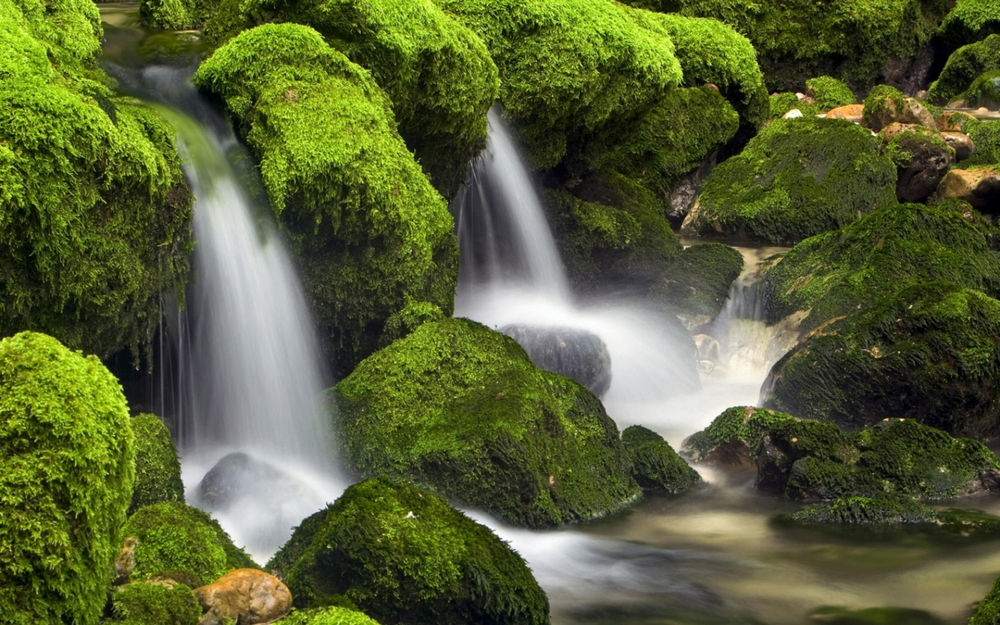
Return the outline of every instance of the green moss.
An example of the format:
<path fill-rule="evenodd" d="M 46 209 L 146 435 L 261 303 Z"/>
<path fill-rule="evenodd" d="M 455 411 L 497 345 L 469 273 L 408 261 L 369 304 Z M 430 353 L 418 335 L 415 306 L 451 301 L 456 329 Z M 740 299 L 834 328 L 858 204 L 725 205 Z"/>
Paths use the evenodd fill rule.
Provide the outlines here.
<path fill-rule="evenodd" d="M 985 72 L 976 78 L 969 87 L 963 96 L 970 107 L 975 108 L 984 107 L 993 110 L 1000 108 L 1000 69 Z"/>
<path fill-rule="evenodd" d="M 439 191 L 450 198 L 463 180 L 467 161 L 484 146 L 487 130 L 486 113 L 497 97 L 499 85 L 496 67 L 481 40 L 469 30 L 447 15 L 430 0 L 294 0 L 285 2 L 253 1 L 221 3 L 208 27 L 209 33 L 217 38 L 231 37 L 241 30 L 264 22 L 295 22 L 316 28 L 331 46 L 359 65 L 366 68 L 390 99 L 400 133 Z"/>
<path fill-rule="evenodd" d="M 908 608 L 896 607 L 875 607 L 856 610 L 840 607 L 827 607 L 819 608 L 810 612 L 809 617 L 810 622 L 816 622 L 827 623 L 831 625 L 946 625 L 947 622 L 926 611 Z"/>
<path fill-rule="evenodd" d="M 788 252 L 782 261 L 765 273 L 763 287 L 768 320 L 775 321 L 798 310 L 810 311 L 803 324 L 806 330 L 870 304 L 873 294 L 883 298 L 911 285 L 934 280 L 946 280 L 993 294 L 1000 293 L 1000 259 L 991 248 L 991 240 L 996 236 L 994 228 L 968 218 L 960 211 L 944 206 L 929 207 L 917 204 L 905 204 L 882 209 L 840 230 L 807 239 Z"/>
<path fill-rule="evenodd" d="M 373 351 L 387 319 L 412 301 L 429 302 L 450 314 L 457 272 L 457 243 L 446 204 L 434 190 L 396 132 L 388 100 L 366 72 L 326 44 L 320 35 L 308 27 L 287 24 L 262 26 L 241 33 L 206 60 L 195 75 L 196 84 L 222 97 L 260 161 L 262 178 L 272 204 L 303 267 L 303 277 L 330 354 L 336 352 L 339 371 L 346 372 L 361 358 Z"/>
<path fill-rule="evenodd" d="M 117 549 L 120 528 L 125 519 L 134 479 L 134 446 L 126 402 L 118 383 L 97 358 L 70 351 L 54 339 L 42 334 L 26 332 L 0 340 L 0 546 L 0 606 L 5 622 L 17 625 L 70 622 L 82 625 L 95 625 L 101 615 Z"/>
<path fill-rule="evenodd" d="M 1000 163 L 1000 121 L 990 121 L 970 119 L 962 123 L 962 131 L 966 133 L 975 144 L 975 151 L 970 158 L 963 162 L 966 166 L 975 165 L 988 165 Z"/>
<path fill-rule="evenodd" d="M 138 542 L 134 550 L 135 562 L 132 579 L 141 580 L 158 576 L 170 578 L 194 588 L 213 582 L 226 573 L 236 568 L 258 568 L 242 549 L 237 548 L 219 524 L 204 512 L 179 502 L 162 502 L 142 507 L 130 517 L 123 530 L 123 536 L 136 538 Z"/>
<path fill-rule="evenodd" d="M 794 109 L 799 110 L 805 116 L 813 116 L 817 115 L 821 112 L 816 104 L 800 100 L 796 94 L 791 92 L 772 93 L 769 97 L 769 115 L 770 119 L 775 119 L 782 118 L 785 114 Z"/>
<path fill-rule="evenodd" d="M 936 519 L 935 508 L 912 499 L 888 496 L 865 497 L 861 496 L 845 496 L 828 503 L 812 504 L 787 516 L 785 520 L 798 524 L 877 525 L 892 525 L 926 523 L 931 523 Z"/>
<path fill-rule="evenodd" d="M 632 459 L 632 475 L 640 486 L 645 490 L 670 494 L 677 494 L 688 490 L 702 481 L 697 472 L 686 463 L 661 436 L 645 427 L 635 425 L 627 428 L 622 432 L 622 441 L 626 451 Z"/>
<path fill-rule="evenodd" d="M 328 607 L 318 609 L 293 611 L 290 615 L 278 621 L 273 625 L 379 625 L 377 621 L 358 611 L 341 607 Z"/>
<path fill-rule="evenodd" d="M 997 625 L 1000 621 L 1000 579 L 999 577 L 988 593 L 978 604 L 974 613 L 969 620 L 969 625 Z"/>
<path fill-rule="evenodd" d="M 908 417 L 958 434 L 994 437 L 1000 424 L 1000 403 L 996 397 L 995 376 L 1000 366 L 1000 302 L 978 292 L 948 283 L 928 282 L 882 297 L 876 304 L 816 331 L 775 364 L 761 393 L 766 406 L 812 418 L 828 419 L 850 428 L 877 422 L 884 417 Z"/>
<path fill-rule="evenodd" d="M 960 96 L 973 82 L 976 78 L 985 72 L 1000 69 L 1000 34 L 993 34 L 980 41 L 963 46 L 950 55 L 938 78 L 928 88 L 928 100 L 934 103 L 943 105 Z"/>
<path fill-rule="evenodd" d="M 170 586 L 159 583 L 149 583 L 137 582 L 112 591 L 111 599 L 113 618 L 107 622 L 128 625 L 197 625 L 202 613 L 202 608 L 191 589 L 182 583 Z"/>
<path fill-rule="evenodd" d="M 146 29 L 157 31 L 170 31 L 200 28 L 205 18 L 197 0 L 139 0 L 139 13 L 141 22 Z"/>
<path fill-rule="evenodd" d="M 864 108 L 862 123 L 864 127 L 878 131 L 891 122 L 897 120 L 901 111 L 907 106 L 907 96 L 897 89 L 891 86 L 882 84 L 873 87 L 863 102 Z"/>
<path fill-rule="evenodd" d="M 940 26 L 939 33 L 942 39 L 953 48 L 979 41 L 992 34 L 1000 34 L 1000 6 L 990 0 L 957 0 L 951 10 L 946 16 Z"/>
<path fill-rule="evenodd" d="M 713 318 L 720 312 L 728 297 L 731 285 L 741 273 L 743 266 L 743 259 L 740 253 L 728 245 L 711 242 L 688 246 L 670 266 L 665 275 L 653 289 L 655 296 L 673 309 L 685 315 L 701 315 Z"/>
<path fill-rule="evenodd" d="M 285 579 L 298 607 L 323 605 L 344 596 L 378 621 L 404 624 L 435 623 L 458 625 L 468 623 L 494 624 L 548 623 L 548 601 L 523 560 L 487 528 L 470 520 L 439 497 L 410 486 L 376 478 L 351 486 L 335 503 L 304 521 L 308 535 L 303 542 L 297 529 L 290 541 L 300 553 L 292 560 L 280 551 L 268 568 L 275 568 L 276 562 L 291 562 L 289 567 L 275 569 Z"/>
<path fill-rule="evenodd" d="M 432 303 L 408 300 L 403 308 L 388 318 L 379 342 L 379 347 L 386 347 L 394 341 L 403 338 L 412 332 L 418 327 L 424 323 L 443 320 L 445 316 L 440 307 Z"/>
<path fill-rule="evenodd" d="M 857 99 L 852 91 L 845 83 L 830 76 L 818 76 L 805 81 L 808 94 L 814 98 L 816 106 L 822 111 L 827 111 L 834 108 L 855 103 Z"/>
<path fill-rule="evenodd" d="M 370 356 L 335 387 L 346 459 L 364 475 L 408 479 L 466 505 L 485 509 L 511 522 L 531 527 L 546 527 L 601 516 L 624 506 L 639 495 L 615 426 L 591 392 L 564 377 L 537 369 L 512 339 L 463 318 L 424 324 L 409 336 Z"/>
<path fill-rule="evenodd" d="M 184 501 L 184 487 L 181 479 L 179 459 L 168 429 L 158 417 L 148 413 L 134 416 L 131 421 L 136 443 L 136 478 L 129 513 L 135 512 L 139 507 L 163 501 Z"/>
<path fill-rule="evenodd" d="M 862 215 L 895 202 L 895 169 L 890 161 L 879 153 L 878 146 L 868 131 L 846 120 L 810 118 L 776 120 L 761 131 L 742 152 L 716 167 L 704 181 L 698 206 L 685 219 L 684 230 L 697 234 L 720 233 L 754 241 L 776 244 L 793 244 L 809 236 L 844 226 Z"/>

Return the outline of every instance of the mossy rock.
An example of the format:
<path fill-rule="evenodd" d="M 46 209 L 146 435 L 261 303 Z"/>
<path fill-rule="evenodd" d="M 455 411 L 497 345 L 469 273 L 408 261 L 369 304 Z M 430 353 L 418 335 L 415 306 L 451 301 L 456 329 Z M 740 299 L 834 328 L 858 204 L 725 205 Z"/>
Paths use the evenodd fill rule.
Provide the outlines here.
<path fill-rule="evenodd" d="M 90 2 L 71 0 L 54 4 L 32 0 L 16 3 L 0 1 L 0 124 L 0 273 L 3 277 L 0 301 L 0 336 L 28 329 L 46 332 L 70 346 L 105 358 L 127 347 L 138 357 L 159 326 L 161 293 L 178 289 L 186 279 L 190 246 L 190 195 L 184 182 L 170 127 L 158 114 L 134 100 L 114 98 L 100 80 L 106 80 L 96 65 L 101 33 L 96 7 Z"/>
<path fill-rule="evenodd" d="M 205 18 L 205 11 L 198 0 L 139 0 L 139 14 L 141 23 L 149 31 L 172 31 L 194 29 L 201 28 Z"/>
<path fill-rule="evenodd" d="M 796 93 L 788 92 L 773 93 L 769 97 L 769 118 L 773 120 L 781 118 L 786 114 L 793 110 L 797 110 L 801 112 L 803 116 L 815 116 L 821 113 L 820 109 L 815 103 L 804 100 L 800 100 Z"/>
<path fill-rule="evenodd" d="M 350 601 L 379 622 L 404 625 L 430 623 L 461 625 L 468 623 L 501 624 L 548 624 L 548 601 L 523 560 L 491 531 L 448 506 L 442 498 L 406 484 L 375 477 L 347 489 L 335 503 L 306 519 L 268 566 L 285 579 L 298 608 Z"/>
<path fill-rule="evenodd" d="M 122 531 L 122 535 L 136 539 L 137 543 L 133 551 L 135 565 L 131 575 L 132 580 L 140 581 L 156 577 L 170 578 L 194 588 L 211 583 L 229 571 L 240 568 L 259 568 L 243 550 L 235 546 L 220 525 L 206 513 L 181 502 L 162 502 L 140 508 L 129 518 Z"/>
<path fill-rule="evenodd" d="M 389 102 L 367 72 L 325 43 L 319 33 L 304 25 L 263 25 L 237 35 L 203 63 L 195 75 L 196 85 L 220 96 L 236 119 L 249 146 L 259 158 L 264 186 L 303 270 L 303 279 L 328 352 L 336 355 L 336 368 L 343 374 L 375 348 L 389 318 L 413 301 L 429 302 L 450 315 L 457 273 L 457 242 L 445 200 L 434 190 L 397 133 Z"/>
<path fill-rule="evenodd" d="M 1000 120 L 987 120 L 969 119 L 961 124 L 961 128 L 975 144 L 975 151 L 971 157 L 962 162 L 963 167 L 978 165 L 992 165 L 1000 163 Z"/>
<path fill-rule="evenodd" d="M 1000 578 L 998 578 L 988 593 L 977 605 L 975 611 L 971 617 L 968 625 L 997 625 L 1000 621 Z"/>
<path fill-rule="evenodd" d="M 658 300 L 666 303 L 670 308 L 687 317 L 714 319 L 722 309 L 728 297 L 732 283 L 739 277 L 743 267 L 743 257 L 736 249 L 721 243 L 701 243 L 687 247 L 668 268 L 666 274 L 652 290 Z"/>
<path fill-rule="evenodd" d="M 694 234 L 720 234 L 763 243 L 790 245 L 815 234 L 839 228 L 874 210 L 895 203 L 895 166 L 878 150 L 878 144 L 868 131 L 846 120 L 805 118 L 776 120 L 761 131 L 741 153 L 720 164 L 705 179 L 698 203 L 685 220 L 682 231 Z"/>
<path fill-rule="evenodd" d="M 391 101 L 400 134 L 439 191 L 450 199 L 463 181 L 468 160 L 484 147 L 487 133 L 486 113 L 497 97 L 499 85 L 497 70 L 483 42 L 471 31 L 446 14 L 430 0 L 295 0 L 277 3 L 270 0 L 221 2 L 207 28 L 211 36 L 221 40 L 263 22 L 293 22 L 313 27 L 322 34 L 328 43 L 355 63 L 366 68 Z"/>
<path fill-rule="evenodd" d="M 805 81 L 807 94 L 813 98 L 817 107 L 824 112 L 834 108 L 855 103 L 857 99 L 849 87 L 843 82 L 831 76 L 818 76 Z"/>
<path fill-rule="evenodd" d="M 191 588 L 185 585 L 162 582 L 135 582 L 113 590 L 111 594 L 112 618 L 104 622 L 127 625 L 197 625 L 202 614 L 202 609 Z"/>
<path fill-rule="evenodd" d="M 964 94 L 964 98 L 970 107 L 975 108 L 984 107 L 993 110 L 1000 108 L 1000 69 L 985 72 L 975 79 Z"/>
<path fill-rule="evenodd" d="M 880 137 L 885 143 L 884 148 L 886 155 L 896 164 L 897 172 L 896 197 L 901 202 L 917 202 L 924 201 L 936 191 L 939 183 L 950 167 L 955 163 L 956 157 L 955 149 L 947 144 L 941 133 L 922 126 L 915 126 L 899 132 L 893 132 L 898 126 L 894 123 L 881 131 Z M 886 142 L 887 133 L 891 135 Z"/>
<path fill-rule="evenodd" d="M 918 204 L 903 204 L 881 209 L 838 231 L 826 233 L 805 240 L 788 252 L 779 263 L 766 272 L 763 283 L 767 319 L 772 322 L 798 311 L 809 311 L 802 328 L 809 330 L 868 305 L 875 298 L 887 297 L 909 286 L 935 280 L 945 280 L 992 294 L 1000 294 L 1000 259 L 992 248 L 996 237 L 996 229 L 969 216 L 947 204 L 931 207 Z"/>
<path fill-rule="evenodd" d="M 891 496 L 926 500 L 949 499 L 958 496 L 996 490 L 1000 483 L 1000 459 L 983 444 L 975 440 L 954 438 L 944 432 L 909 419 L 887 419 L 851 433 L 845 432 L 833 423 L 799 418 L 772 410 L 736 406 L 722 413 L 708 428 L 689 437 L 684 444 L 684 452 L 695 459 L 726 467 L 754 468 L 757 489 L 802 501 L 828 501 L 844 497 L 874 497 Z M 845 507 L 845 519 L 854 512 Z"/>
<path fill-rule="evenodd" d="M 0 340 L 0 494 L 0 579 L 0 608 L 4 621 L 13 625 L 66 622 L 81 625 L 95 625 L 101 615 L 117 549 L 119 533 L 126 516 L 134 480 L 134 446 L 127 405 L 118 382 L 97 358 L 70 351 L 49 335 L 25 332 Z"/>
<path fill-rule="evenodd" d="M 993 438 L 1000 429 L 1000 404 L 995 391 L 996 372 L 1000 366 L 1000 301 L 974 290 L 943 282 L 929 282 L 886 296 L 867 309 L 838 320 L 814 332 L 774 365 L 762 389 L 762 400 L 767 407 L 807 417 L 828 420 L 852 428 L 874 423 L 885 417 L 907 417 L 961 435 Z"/>
<path fill-rule="evenodd" d="M 939 32 L 940 37 L 950 49 L 980 41 L 990 35 L 1000 34 L 1000 7 L 993 0 L 957 0 L 940 25 Z"/>
<path fill-rule="evenodd" d="M 424 324 L 409 336 L 370 356 L 334 388 L 347 462 L 364 475 L 410 480 L 438 492 L 463 505 L 484 509 L 510 522 L 527 527 L 547 527 L 602 516 L 626 506 L 640 495 L 616 427 L 595 396 L 573 380 L 535 368 L 522 348 L 510 338 L 469 320 L 452 319 Z"/>
<path fill-rule="evenodd" d="M 175 501 L 184 502 L 184 487 L 181 478 L 180 465 L 177 452 L 168 429 L 156 415 L 145 413 L 134 416 L 131 421 L 131 426 L 135 436 L 136 459 L 135 463 L 136 471 L 135 484 L 129 509 L 130 514 L 143 506 L 164 501 Z"/>
<path fill-rule="evenodd" d="M 295 610 L 288 616 L 276 621 L 273 625 L 379 625 L 379 623 L 362 612 L 348 608 L 335 606 L 304 610 Z"/>
<path fill-rule="evenodd" d="M 938 78 L 928 88 L 928 100 L 935 104 L 944 105 L 961 96 L 978 77 L 987 71 L 1000 70 L 1000 34 L 993 34 L 980 41 L 963 46 L 950 55 Z"/>
<path fill-rule="evenodd" d="M 928 612 L 916 609 L 900 607 L 875 607 L 854 610 L 842 607 L 826 606 L 810 611 L 809 618 L 811 623 L 822 623 L 832 625 L 947 625 L 948 622 Z"/>
<path fill-rule="evenodd" d="M 622 441 L 626 451 L 632 459 L 632 474 L 636 481 L 645 491 L 674 495 L 687 491 L 701 482 L 701 478 L 695 470 L 690 467 L 660 435 L 642 426 L 634 425 L 625 429 L 622 433 Z"/>

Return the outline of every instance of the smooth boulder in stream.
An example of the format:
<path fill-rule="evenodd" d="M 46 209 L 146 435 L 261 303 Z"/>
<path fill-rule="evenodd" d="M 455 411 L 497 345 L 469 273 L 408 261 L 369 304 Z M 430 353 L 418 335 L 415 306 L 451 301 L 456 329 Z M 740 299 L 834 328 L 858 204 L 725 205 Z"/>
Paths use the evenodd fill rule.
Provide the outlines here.
<path fill-rule="evenodd" d="M 606 346 L 599 336 L 584 329 L 577 328 L 530 325 L 522 323 L 509 325 L 501 328 L 501 332 L 512 338 L 524 348 L 532 362 L 539 368 L 566 376 L 582 384 L 599 397 L 607 391 L 611 382 L 611 358 Z"/>

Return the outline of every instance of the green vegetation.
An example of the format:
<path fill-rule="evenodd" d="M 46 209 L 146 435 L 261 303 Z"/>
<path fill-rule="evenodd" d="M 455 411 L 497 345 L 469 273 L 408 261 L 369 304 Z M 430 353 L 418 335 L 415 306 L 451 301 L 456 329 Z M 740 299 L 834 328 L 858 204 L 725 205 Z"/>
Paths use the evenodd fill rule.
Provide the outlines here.
<path fill-rule="evenodd" d="M 389 102 L 367 72 L 327 45 L 316 31 L 303 25 L 262 25 L 235 37 L 203 63 L 194 77 L 200 87 L 221 96 L 259 160 L 264 185 L 302 267 L 304 280 L 329 353 L 337 353 L 337 365 L 344 373 L 375 348 L 386 320 L 413 300 L 431 303 L 450 314 L 457 271 L 457 243 L 445 201 L 432 188 L 396 131 Z"/>
<path fill-rule="evenodd" d="M 334 504 L 306 519 L 267 567 L 285 579 L 298 608 L 350 602 L 381 622 L 407 624 L 437 623 L 442 625 L 489 624 L 548 624 L 548 601 L 523 560 L 489 530 L 450 507 L 442 498 L 412 486 L 375 478 L 350 487 Z"/>
<path fill-rule="evenodd" d="M 134 551 L 135 567 L 132 573 L 132 580 L 142 580 L 158 576 L 169 578 L 195 588 L 212 582 L 231 570 L 239 568 L 258 568 L 244 551 L 236 547 L 220 525 L 205 512 L 178 502 L 162 502 L 142 507 L 129 518 L 122 532 L 123 536 L 136 538 L 138 542 Z"/>
<path fill-rule="evenodd" d="M 989 121 L 970 118 L 962 123 L 961 128 L 972 140 L 976 146 L 975 151 L 971 157 L 962 163 L 966 166 L 977 165 L 990 165 L 1000 163 L 1000 121 Z"/>
<path fill-rule="evenodd" d="M 504 335 L 462 318 L 424 324 L 411 334 L 367 358 L 335 388 L 346 458 L 362 475 L 411 480 L 461 503 L 489 511 L 508 521 L 528 527 L 546 527 L 598 517 L 620 509 L 639 496 L 617 429 L 595 396 L 570 379 L 535 368 L 519 345 Z"/>
<path fill-rule="evenodd" d="M 1000 5 L 990 0 L 957 0 L 951 10 L 946 16 L 941 25 L 939 31 L 940 36 L 953 48 L 979 41 L 992 34 L 1000 34 Z"/>
<path fill-rule="evenodd" d="M 965 94 L 965 99 L 969 106 L 973 108 L 984 107 L 993 110 L 1000 108 L 1000 69 L 985 72 L 975 79 L 969 87 Z"/>
<path fill-rule="evenodd" d="M 136 582 L 114 590 L 111 596 L 113 618 L 105 622 L 126 625 L 197 625 L 202 614 L 202 609 L 191 588 L 183 584 L 170 585 L 165 583 L 151 582 Z"/>
<path fill-rule="evenodd" d="M 844 226 L 862 215 L 895 203 L 895 166 L 879 152 L 877 143 L 868 131 L 846 120 L 811 118 L 775 120 L 750 141 L 744 151 L 716 167 L 704 181 L 699 204 L 685 219 L 684 230 L 699 234 L 720 233 L 754 241 L 776 244 L 793 244 L 809 236 Z"/>
<path fill-rule="evenodd" d="M 4 621 L 13 625 L 66 622 L 81 625 L 96 625 L 104 607 L 106 590 L 111 581 L 112 563 L 117 553 L 119 532 L 126 515 L 134 480 L 134 446 L 126 402 L 118 383 L 97 358 L 70 351 L 53 338 L 42 334 L 25 332 L 0 340 L 0 546 L 0 610 Z"/>
<path fill-rule="evenodd" d="M 141 22 L 146 29 L 154 31 L 168 31 L 192 29 L 200 28 L 205 19 L 204 10 L 198 0 L 139 0 L 139 13 Z"/>
<path fill-rule="evenodd" d="M 845 499 L 834 508 L 817 508 L 812 512 L 825 511 L 824 522 L 859 522 L 868 515 L 875 520 L 877 507 L 862 498 L 899 497 L 901 502 L 894 512 L 905 517 L 924 510 L 905 500 L 912 498 L 924 500 L 944 499 L 995 489 L 1000 475 L 1000 459 L 983 444 L 972 439 L 954 438 L 942 431 L 910 419 L 886 419 L 851 433 L 846 433 L 832 423 L 798 418 L 781 412 L 749 407 L 733 407 L 724 412 L 707 428 L 685 440 L 684 451 L 696 459 L 731 466 L 750 466 L 756 468 L 756 488 L 795 499 L 807 501 Z"/>
<path fill-rule="evenodd" d="M 928 282 L 883 297 L 869 308 L 834 322 L 811 334 L 773 367 L 761 395 L 767 407 L 811 418 L 826 419 L 851 428 L 877 422 L 884 417 L 907 417 L 955 433 L 986 438 L 995 437 L 1000 420 L 1000 410 L 995 391 L 995 376 L 1000 364 L 1000 301 L 950 283 Z"/>
<path fill-rule="evenodd" d="M 328 607 L 309 610 L 295 610 L 288 616 L 274 623 L 274 625 L 379 625 L 378 622 L 358 611 L 342 607 Z"/>
<path fill-rule="evenodd" d="M 139 507 L 163 501 L 184 501 L 184 487 L 181 479 L 179 459 L 168 429 L 158 417 L 148 413 L 134 416 L 131 421 L 131 426 L 135 436 L 136 458 L 135 465 L 136 469 L 135 482 L 129 513 L 134 513 Z"/>
<path fill-rule="evenodd" d="M 842 607 L 825 606 L 809 612 L 809 621 L 834 625 L 947 625 L 947 622 L 926 611 L 908 608 L 896 607 L 875 607 L 854 610 Z"/>
<path fill-rule="evenodd" d="M 807 239 L 788 252 L 782 260 L 765 274 L 763 286 L 768 320 L 773 322 L 797 311 L 810 311 L 802 326 L 806 329 L 815 328 L 830 320 L 850 313 L 878 298 L 887 297 L 911 285 L 936 280 L 945 280 L 992 294 L 1000 294 L 1000 259 L 991 248 L 997 233 L 993 227 L 966 217 L 963 212 L 946 205 L 931 207 L 918 204 L 903 204 L 882 209 L 840 230 Z"/>
<path fill-rule="evenodd" d="M 283 3 L 270 0 L 222 2 L 208 26 L 208 33 L 217 38 L 229 38 L 239 31 L 264 22 L 294 22 L 315 28 L 329 44 L 357 64 L 366 68 L 391 101 L 400 133 L 439 191 L 450 198 L 464 179 L 467 161 L 484 146 L 487 131 L 486 114 L 498 95 L 497 69 L 482 42 L 476 35 L 443 12 L 432 0 L 291 0 Z"/>
<path fill-rule="evenodd" d="M 980 601 L 969 621 L 969 625 L 997 625 L 1000 621 L 1000 578 L 998 578 L 991 589 L 987 594 L 982 601 Z"/>
<path fill-rule="evenodd" d="M 769 115 L 770 119 L 777 119 L 782 117 L 791 110 L 796 109 L 800 111 L 804 116 L 814 116 L 820 114 L 820 110 L 816 104 L 805 101 L 801 101 L 795 93 L 789 92 L 772 93 L 769 97 Z"/>
<path fill-rule="evenodd" d="M 852 91 L 845 83 L 830 76 L 818 76 L 805 81 L 808 95 L 813 97 L 818 108 L 824 112 L 837 107 L 855 103 L 857 99 Z"/>
<path fill-rule="evenodd" d="M 700 483 L 701 479 L 697 472 L 686 463 L 661 436 L 645 427 L 636 425 L 626 428 L 622 433 L 622 441 L 626 451 L 632 459 L 632 475 L 644 490 L 669 494 L 678 494 L 688 490 Z"/>
<path fill-rule="evenodd" d="M 720 312 L 728 297 L 731 285 L 741 273 L 743 266 L 743 259 L 740 253 L 731 247 L 721 243 L 710 242 L 693 245 L 684 249 L 671 265 L 665 275 L 652 290 L 658 299 L 683 315 L 700 315 L 713 318 Z"/>
<path fill-rule="evenodd" d="M 933 103 L 943 105 L 961 96 L 978 76 L 988 71 L 1000 70 L 1000 34 L 993 34 L 978 42 L 963 46 L 950 55 L 938 78 L 930 86 L 928 92 L 928 100 Z"/>

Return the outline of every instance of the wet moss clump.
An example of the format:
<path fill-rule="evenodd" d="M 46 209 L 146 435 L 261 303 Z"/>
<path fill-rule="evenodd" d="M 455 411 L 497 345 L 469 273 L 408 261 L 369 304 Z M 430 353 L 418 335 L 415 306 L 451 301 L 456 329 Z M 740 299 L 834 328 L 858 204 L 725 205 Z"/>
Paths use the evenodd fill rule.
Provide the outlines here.
<path fill-rule="evenodd" d="M 450 199 L 464 179 L 466 164 L 485 144 L 487 129 L 486 112 L 496 99 L 499 85 L 496 67 L 482 41 L 471 31 L 449 16 L 430 0 L 296 0 L 278 3 L 267 0 L 221 2 L 207 28 L 209 35 L 217 39 L 227 39 L 242 30 L 265 22 L 294 22 L 315 28 L 329 44 L 366 69 L 389 97 L 400 134 L 439 191 Z"/>
<path fill-rule="evenodd" d="M 523 560 L 488 529 L 450 507 L 442 498 L 409 485 L 376 477 L 350 487 L 335 503 L 306 519 L 268 566 L 286 581 L 298 608 L 350 602 L 381 623 L 463 625 L 467 623 L 541 625 L 549 622 L 547 599 Z"/>
<path fill-rule="evenodd" d="M 957 0 L 940 25 L 939 34 L 949 47 L 953 49 L 960 46 L 980 41 L 990 35 L 1000 34 L 1000 6 L 991 0 Z"/>
<path fill-rule="evenodd" d="M 342 374 L 375 349 L 387 319 L 413 301 L 429 302 L 450 314 L 457 275 L 457 242 L 445 200 L 434 190 L 397 133 L 389 100 L 365 71 L 325 43 L 319 33 L 303 25 L 263 25 L 236 36 L 204 62 L 195 75 L 196 84 L 222 98 L 248 144 L 260 160 L 261 175 L 271 203 L 303 267 L 303 279 L 329 353 L 337 353 L 336 365 Z"/>
<path fill-rule="evenodd" d="M 993 34 L 980 41 L 963 46 L 951 54 L 937 79 L 928 88 L 928 101 L 942 106 L 959 97 L 966 91 L 976 78 L 987 71 L 1000 70 L 1000 34 Z"/>
<path fill-rule="evenodd" d="M 126 401 L 116 378 L 94 357 L 71 351 L 49 335 L 25 332 L 0 340 L 0 494 L 0 580 L 0 611 L 5 622 L 15 625 L 62 622 L 95 625 L 101 614 L 134 481 L 134 446 Z"/>
<path fill-rule="evenodd" d="M 994 228 L 948 205 L 930 207 L 919 204 L 901 204 L 879 210 L 838 231 L 826 233 L 805 240 L 788 252 L 782 260 L 765 274 L 763 284 L 767 319 L 773 322 L 797 311 L 810 311 L 803 323 L 804 329 L 811 329 L 870 304 L 873 300 L 889 296 L 907 287 L 923 282 L 944 280 L 992 294 L 1000 294 L 1000 258 L 992 248 L 997 233 Z"/>
<path fill-rule="evenodd" d="M 514 524 L 530 527 L 548 527 L 602 516 L 625 507 L 641 493 L 630 475 L 630 464 L 615 426 L 595 396 L 570 379 L 535 368 L 522 348 L 510 338 L 463 318 L 423 324 L 415 332 L 369 357 L 334 388 L 346 458 L 362 475 L 409 480 L 440 493 L 461 504 L 484 509 Z"/>
<path fill-rule="evenodd" d="M 647 491 L 673 495 L 687 491 L 702 481 L 696 471 L 687 464 L 661 436 L 645 427 L 635 425 L 627 428 L 622 432 L 622 441 L 626 451 L 632 457 L 632 473 L 640 487 Z"/>
<path fill-rule="evenodd" d="M 204 22 L 206 10 L 198 0 L 139 0 L 139 11 L 140 21 L 146 29 L 153 31 L 172 31 L 194 29 L 200 28 Z"/>
<path fill-rule="evenodd" d="M 975 144 L 975 152 L 963 162 L 963 166 L 978 165 L 991 165 L 1000 163 L 1000 121 L 992 121 L 973 119 L 962 122 L 961 128 Z"/>
<path fill-rule="evenodd" d="M 829 420 L 853 429 L 887 417 L 907 417 L 960 435 L 994 438 L 1000 424 L 1000 404 L 996 393 L 995 376 L 1000 366 L 1000 302 L 978 291 L 943 282 L 929 282 L 884 297 L 869 308 L 833 322 L 816 331 L 775 364 L 761 392 L 765 406 L 811 418 Z"/>
<path fill-rule="evenodd" d="M 168 429 L 157 416 L 147 413 L 134 416 L 130 422 L 135 435 L 136 459 L 136 473 L 135 484 L 129 509 L 130 515 L 142 506 L 163 501 L 175 501 L 184 502 L 184 491 L 177 452 Z"/>
<path fill-rule="evenodd" d="M 852 91 L 845 83 L 830 76 L 818 76 L 805 81 L 808 94 L 815 100 L 815 105 L 824 112 L 837 107 L 855 103 L 857 99 Z"/>
<path fill-rule="evenodd" d="M 249 556 L 235 545 L 219 524 L 206 513 L 181 502 L 162 502 L 140 508 L 129 518 L 122 531 L 122 535 L 138 540 L 134 550 L 135 567 L 131 575 L 132 580 L 139 581 L 155 577 L 169 578 L 194 588 L 211 583 L 229 571 L 240 568 L 258 568 Z"/>
<path fill-rule="evenodd" d="M 710 319 L 716 318 L 729 296 L 731 286 L 741 273 L 743 266 L 743 259 L 740 253 L 731 247 L 722 243 L 710 242 L 697 244 L 686 248 L 670 266 L 666 274 L 653 289 L 657 299 L 664 302 L 672 309 L 685 316 L 699 316 Z"/>
<path fill-rule="evenodd" d="M 777 120 L 762 130 L 742 152 L 716 167 L 705 180 L 698 203 L 685 220 L 682 230 L 695 234 L 721 234 L 764 243 L 789 245 L 816 234 L 841 227 L 872 211 L 895 203 L 895 166 L 879 152 L 877 143 L 868 131 L 846 120 L 810 118 Z"/>
<path fill-rule="evenodd" d="M 362 612 L 344 607 L 327 607 L 307 610 L 295 610 L 288 616 L 278 621 L 273 625 L 379 625 L 379 623 Z"/>
<path fill-rule="evenodd" d="M 104 622 L 125 625 L 197 625 L 202 614 L 202 609 L 191 588 L 183 584 L 174 584 L 159 582 L 137 582 L 113 590 L 111 596 L 112 618 Z"/>
<path fill-rule="evenodd" d="M 1000 578 L 998 578 L 988 593 L 978 604 L 975 611 L 969 621 L 969 625 L 995 625 L 1000 622 Z"/>

